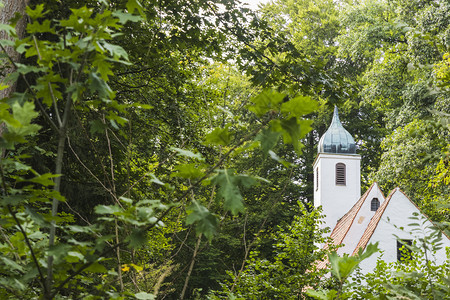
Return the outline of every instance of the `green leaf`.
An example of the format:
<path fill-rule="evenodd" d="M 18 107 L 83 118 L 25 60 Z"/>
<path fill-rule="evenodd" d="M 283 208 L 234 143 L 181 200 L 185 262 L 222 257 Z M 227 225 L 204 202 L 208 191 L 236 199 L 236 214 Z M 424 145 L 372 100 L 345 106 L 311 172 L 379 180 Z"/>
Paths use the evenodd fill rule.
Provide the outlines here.
<path fill-rule="evenodd" d="M 51 224 L 46 220 L 45 220 L 43 215 L 37 212 L 32 208 L 28 206 L 26 206 L 25 210 L 26 212 L 35 223 L 44 228 L 49 226 Z"/>
<path fill-rule="evenodd" d="M 335 290 L 326 290 L 328 291 L 321 290 L 317 291 L 310 289 L 306 290 L 306 292 L 307 295 L 314 298 L 314 299 L 325 300 L 331 300 L 336 299 L 337 291 Z"/>
<path fill-rule="evenodd" d="M 112 44 L 105 42 L 102 43 L 102 44 L 105 49 L 109 51 L 110 55 L 115 59 L 118 59 L 123 58 L 126 60 L 128 60 L 128 55 L 127 53 L 121 46 Z"/>
<path fill-rule="evenodd" d="M 130 236 L 128 236 L 125 240 L 129 242 L 129 246 L 134 249 L 142 247 L 145 243 L 147 239 L 147 232 L 144 230 L 136 228 L 135 230 L 134 228 Z"/>
<path fill-rule="evenodd" d="M 23 267 L 18 264 L 14 261 L 4 256 L 0 256 L 0 260 L 7 266 L 10 271 L 16 271 L 23 272 Z"/>
<path fill-rule="evenodd" d="M 313 112 L 317 110 L 318 106 L 317 102 L 310 97 L 306 96 L 298 96 L 286 102 L 281 105 L 281 111 L 285 116 L 289 116 L 300 117 Z"/>
<path fill-rule="evenodd" d="M 99 54 L 99 57 L 92 62 L 92 66 L 96 68 L 98 73 L 100 74 L 102 80 L 103 79 L 106 83 L 109 79 L 110 74 L 111 76 L 114 75 L 113 71 L 111 70 L 112 66 L 108 61 L 106 61 L 104 56 L 100 56 Z"/>
<path fill-rule="evenodd" d="M 3 146 L 8 148 L 13 149 L 15 143 L 21 143 L 26 142 L 25 137 L 28 135 L 32 135 L 37 133 L 40 128 L 40 126 L 36 124 L 31 124 L 32 119 L 36 117 L 38 113 L 34 111 L 34 104 L 30 102 L 25 102 L 23 106 L 16 102 L 12 104 L 12 117 L 7 115 L 8 113 L 2 109 L 6 106 L 1 104 L 0 111 L 0 117 L 7 122 L 8 127 L 8 131 L 3 133 L 2 137 L 4 144 Z"/>
<path fill-rule="evenodd" d="M 164 185 L 164 182 L 163 182 L 156 177 L 153 173 L 151 173 L 149 174 L 151 178 L 150 181 L 150 182 L 155 183 L 159 185 Z"/>
<path fill-rule="evenodd" d="M 331 267 L 331 272 L 338 280 L 343 281 L 350 276 L 350 275 L 361 262 L 365 259 L 369 257 L 378 251 L 378 242 L 375 244 L 370 244 L 366 247 L 366 251 L 363 252 L 363 250 L 361 247 L 357 256 L 349 256 L 345 253 L 343 257 L 339 257 L 337 253 L 333 252 L 328 255 Z"/>
<path fill-rule="evenodd" d="M 28 200 L 28 198 L 27 198 L 22 195 L 5 195 L 7 196 L 3 196 L 0 202 L 0 204 L 1 206 L 12 205 L 14 206 L 21 205 L 23 202 Z"/>
<path fill-rule="evenodd" d="M 269 152 L 270 157 L 276 161 L 282 164 L 284 165 L 282 166 L 288 167 L 286 168 L 293 166 L 294 164 L 288 162 L 279 157 L 276 153 L 271 150 Z"/>
<path fill-rule="evenodd" d="M 21 63 L 16 63 L 16 64 L 18 67 L 17 71 L 22 74 L 27 74 L 31 72 L 35 73 L 44 72 L 48 69 L 44 67 L 39 67 L 35 66 L 20 64 Z"/>
<path fill-rule="evenodd" d="M 197 178 L 201 178 L 204 174 L 204 172 L 200 169 L 198 164 L 193 163 L 191 164 L 183 164 L 175 166 L 175 168 L 176 172 L 171 173 L 171 177 L 180 177 L 188 179 Z"/>
<path fill-rule="evenodd" d="M 92 232 L 91 226 L 84 226 L 74 225 L 70 225 L 65 228 L 67 228 L 74 233 L 88 233 Z"/>
<path fill-rule="evenodd" d="M 228 126 L 224 128 L 215 128 L 213 131 L 206 135 L 205 140 L 205 144 L 210 145 L 219 145 L 226 146 L 230 143 L 232 135 L 229 131 Z"/>
<path fill-rule="evenodd" d="M 293 118 L 278 120 L 272 120 L 270 123 L 270 129 L 276 132 L 281 132 L 283 139 L 284 144 L 292 144 L 295 150 L 299 154 L 301 154 L 301 150 L 303 146 L 301 139 L 306 136 L 306 135 L 311 129 L 310 125 L 312 124 L 312 120 L 300 120 L 295 117 L 291 117 Z"/>
<path fill-rule="evenodd" d="M 270 111 L 279 111 L 279 105 L 285 97 L 285 95 L 271 89 L 267 89 L 269 90 L 265 90 L 257 96 L 249 100 L 254 104 L 250 106 L 249 105 L 248 109 L 253 112 L 260 117 Z"/>
<path fill-rule="evenodd" d="M 66 258 L 67 262 L 72 263 L 73 263 L 85 260 L 84 259 L 84 255 L 82 253 L 74 251 L 69 251 Z"/>
<path fill-rule="evenodd" d="M 371 244 L 368 244 L 364 252 L 362 254 L 362 248 L 359 249 L 358 256 L 360 260 L 361 261 L 371 256 L 380 250 L 378 247 L 378 242 L 374 243 L 376 244 L 369 243 Z"/>
<path fill-rule="evenodd" d="M 72 246 L 67 244 L 61 243 L 59 243 L 49 248 L 48 253 L 49 255 L 53 255 L 56 264 L 64 260 L 67 255 L 67 254 L 72 248 Z"/>
<path fill-rule="evenodd" d="M 97 205 L 94 210 L 98 214 L 115 214 L 121 212 L 122 212 L 122 210 L 119 206 L 115 205 L 110 206 L 102 205 Z"/>
<path fill-rule="evenodd" d="M 136 9 L 138 13 L 140 16 L 145 17 L 144 9 L 138 0 L 128 0 L 126 7 L 129 13 L 135 13 Z"/>
<path fill-rule="evenodd" d="M 120 201 L 127 205 L 131 205 L 133 204 L 133 200 L 129 198 L 127 198 L 122 196 L 122 197 L 119 198 Z"/>
<path fill-rule="evenodd" d="M 111 97 L 113 94 L 113 92 L 109 86 L 106 82 L 106 81 L 99 77 L 96 73 L 92 72 L 90 73 L 89 74 L 90 84 L 89 86 L 92 92 L 98 92 L 99 96 L 103 99 L 107 99 Z"/>
<path fill-rule="evenodd" d="M 218 170 L 216 175 L 211 179 L 211 183 L 219 185 L 218 193 L 224 200 L 224 209 L 231 211 L 233 215 L 237 214 L 244 211 L 243 199 L 239 189 L 239 185 L 243 186 L 248 187 L 252 185 L 256 182 L 255 178 L 245 175 L 234 175 L 234 170 Z"/>
<path fill-rule="evenodd" d="M 10 106 L 6 103 L 0 103 L 0 119 L 2 122 L 6 122 L 9 126 L 14 127 L 20 127 L 21 125 L 21 123 L 13 117 L 13 116 L 10 112 Z"/>
<path fill-rule="evenodd" d="M 107 269 L 102 265 L 98 262 L 94 262 L 94 263 L 89 266 L 89 267 L 85 269 L 85 271 L 95 273 L 107 273 Z"/>
<path fill-rule="evenodd" d="M 16 35 L 16 31 L 15 28 L 9 25 L 5 24 L 0 24 L 0 31 L 4 31 L 9 35 L 14 36 Z"/>
<path fill-rule="evenodd" d="M 124 24 L 126 24 L 128 21 L 133 22 L 137 22 L 143 19 L 139 16 L 138 16 L 123 12 L 122 10 L 116 10 L 111 14 L 119 19 L 119 23 Z"/>
<path fill-rule="evenodd" d="M 44 4 L 35 5 L 37 6 L 35 7 L 37 8 L 33 9 L 29 6 L 26 7 L 26 12 L 29 17 L 33 20 L 44 17 L 46 13 L 45 11 L 44 13 Z"/>
<path fill-rule="evenodd" d="M 200 204 L 194 200 L 191 205 L 187 209 L 188 215 L 186 219 L 186 225 L 196 224 L 196 234 L 198 235 L 203 234 L 210 242 L 212 238 L 216 232 L 218 227 L 218 220 L 214 215 L 210 213 L 208 209 Z"/>
<path fill-rule="evenodd" d="M 204 161 L 204 159 L 200 153 L 194 153 L 188 150 L 186 150 L 174 147 L 172 147 L 169 149 L 175 151 L 179 154 L 178 155 L 191 158 L 197 159 L 201 161 Z"/>
<path fill-rule="evenodd" d="M 28 23 L 26 29 L 29 34 L 38 33 L 55 33 L 55 29 L 51 26 L 51 21 L 49 20 L 45 20 L 41 23 L 37 21 L 36 21 L 32 23 Z"/>
<path fill-rule="evenodd" d="M 103 133 L 106 128 L 108 128 L 109 127 L 100 120 L 94 120 L 89 122 L 90 124 L 90 133 L 92 134 L 99 133 Z"/>
<path fill-rule="evenodd" d="M 262 150 L 263 150 L 264 155 L 266 155 L 270 152 L 268 151 L 274 148 L 277 143 L 281 135 L 279 132 L 275 132 L 268 129 L 264 129 L 264 130 L 260 132 L 257 136 L 255 140 L 260 141 Z"/>
<path fill-rule="evenodd" d="M 24 126 L 29 125 L 33 119 L 37 117 L 39 114 L 33 109 L 35 108 L 34 103 L 30 102 L 25 102 L 22 106 L 18 103 L 15 103 L 12 105 L 13 113 L 14 118 L 18 121 Z"/>
<path fill-rule="evenodd" d="M 27 181 L 40 184 L 44 186 L 50 186 L 54 185 L 54 181 L 51 179 L 62 176 L 59 174 L 55 174 L 48 173 L 40 175 L 39 175 L 33 178 L 27 180 Z"/>

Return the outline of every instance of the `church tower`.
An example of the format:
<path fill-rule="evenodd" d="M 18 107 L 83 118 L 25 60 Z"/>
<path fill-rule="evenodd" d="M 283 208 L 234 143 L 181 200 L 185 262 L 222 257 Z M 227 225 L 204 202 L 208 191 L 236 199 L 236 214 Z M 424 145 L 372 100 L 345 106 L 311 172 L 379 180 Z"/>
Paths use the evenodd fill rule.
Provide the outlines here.
<path fill-rule="evenodd" d="M 356 153 L 356 147 L 354 139 L 350 134 L 342 125 L 339 118 L 337 107 L 335 107 L 332 121 L 330 126 L 320 140 L 318 146 L 318 154 L 314 163 L 314 207 L 322 206 L 325 224 L 321 227 L 329 227 L 333 229 L 340 218 L 343 217 L 358 200 L 361 196 L 360 189 L 360 166 L 361 156 Z"/>

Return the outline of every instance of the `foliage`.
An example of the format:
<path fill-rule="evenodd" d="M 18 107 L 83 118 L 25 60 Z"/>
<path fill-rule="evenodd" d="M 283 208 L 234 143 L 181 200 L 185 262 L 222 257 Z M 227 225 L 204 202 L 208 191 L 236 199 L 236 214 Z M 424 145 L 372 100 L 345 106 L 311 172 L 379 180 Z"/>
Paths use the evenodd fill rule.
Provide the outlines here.
<path fill-rule="evenodd" d="M 259 299 L 263 298 L 280 299 L 296 299 L 302 295 L 307 287 L 314 287 L 319 285 L 321 276 L 327 271 L 317 267 L 317 262 L 324 259 L 327 253 L 333 249 L 319 249 L 319 245 L 325 242 L 324 236 L 326 229 L 319 229 L 319 211 L 308 212 L 305 206 L 299 202 L 300 209 L 299 214 L 287 229 L 279 231 L 274 238 L 273 251 L 272 255 L 266 256 L 258 250 L 251 251 L 250 255 L 242 272 L 236 273 L 228 272 L 232 280 L 223 284 L 223 292 L 217 294 L 212 299 L 221 298 L 220 294 L 239 299 Z"/>
<path fill-rule="evenodd" d="M 416 120 L 397 130 L 385 139 L 382 143 L 383 150 L 385 151 L 382 156 L 382 162 L 378 170 L 373 177 L 378 179 L 380 184 L 386 190 L 399 186 L 413 199 L 421 199 L 421 205 L 424 209 L 424 212 L 437 221 L 445 220 L 449 217 L 439 207 L 439 203 L 446 203 L 448 192 L 448 185 L 443 184 L 432 187 L 429 186 L 429 179 L 433 177 L 441 159 L 442 151 L 449 142 L 444 138 L 447 130 L 440 122 L 428 122 Z"/>
<path fill-rule="evenodd" d="M 447 218 L 446 213 L 437 207 L 448 200 L 448 186 L 443 184 L 431 186 L 428 179 L 434 177 L 434 170 L 441 159 L 448 144 L 448 129 L 436 120 L 441 113 L 448 113 L 449 96 L 445 89 L 446 59 L 442 58 L 448 47 L 448 5 L 447 1 L 428 2 L 395 0 L 397 1 L 356 1 L 352 4 L 345 4 L 341 13 L 343 26 L 337 40 L 339 44 L 339 57 L 350 60 L 355 63 L 357 78 L 361 85 L 362 106 L 371 107 L 372 113 L 381 115 L 382 122 L 386 124 L 384 134 L 386 138 L 382 144 L 383 154 L 377 152 L 380 158 L 379 169 L 375 168 L 371 169 L 369 178 L 380 182 L 388 189 L 398 185 L 406 191 L 415 203 L 434 219 L 438 221 Z"/>
<path fill-rule="evenodd" d="M 336 288 L 327 290 L 322 289 L 314 290 L 311 289 L 307 290 L 306 294 L 316 299 L 320 299 L 324 300 L 331 299 L 347 299 L 351 297 L 353 293 L 352 288 L 355 284 L 347 281 L 350 276 L 357 268 L 360 263 L 378 251 L 378 244 L 369 244 L 364 251 L 363 249 L 359 249 L 358 255 L 350 256 L 347 254 L 341 257 L 335 252 L 330 253 L 328 257 L 330 264 L 331 273 L 336 282 Z"/>
<path fill-rule="evenodd" d="M 146 198 L 144 193 L 135 193 L 136 197 L 126 197 L 117 191 L 122 188 L 115 180 L 114 157 L 123 155 L 111 146 L 110 135 L 126 137 L 126 115 L 132 112 L 136 117 L 141 109 L 152 109 L 152 106 L 117 97 L 109 82 L 119 64 L 130 65 L 126 50 L 113 42 L 122 26 L 129 21 L 137 22 L 143 19 L 110 6 L 105 1 L 100 11 L 85 6 L 74 9 L 62 19 L 45 19 L 49 12 L 41 5 L 26 10 L 32 22 L 27 27 L 27 38 L 13 42 L 2 41 L 3 45 L 12 45 L 28 59 L 24 64 L 15 63 L 16 71 L 9 78 L 10 83 L 23 78 L 27 91 L 2 100 L 2 120 L 8 127 L 8 132 L 2 135 L 2 145 L 11 152 L 2 161 L 3 206 L 4 210 L 2 226 L 4 230 L 3 268 L 13 267 L 15 271 L 11 276 L 2 276 L 5 296 L 33 298 L 41 294 L 45 299 L 82 297 L 101 298 L 119 298 L 133 295 L 140 300 L 154 297 L 149 292 L 157 293 L 162 281 L 174 269 L 166 259 L 160 267 L 159 279 L 142 292 L 136 281 L 147 273 L 152 274 L 150 265 L 147 269 L 133 263 L 122 264 L 122 260 L 129 260 L 129 254 L 121 254 L 126 248 L 133 258 L 138 250 L 149 246 L 148 235 L 156 229 L 164 230 L 164 221 L 168 221 L 174 207 L 184 206 L 187 200 L 202 183 L 214 194 L 215 189 L 223 201 L 222 209 L 234 215 L 244 211 L 241 187 L 248 187 L 262 179 L 245 174 L 237 174 L 231 169 L 221 168 L 226 160 L 235 152 L 246 153 L 261 144 L 261 139 L 255 139 L 258 133 L 265 130 L 264 151 L 269 152 L 281 135 L 285 144 L 292 144 L 299 154 L 302 145 L 298 142 L 309 130 L 310 121 L 302 118 L 316 108 L 316 103 L 303 95 L 286 100 L 284 94 L 269 90 L 252 99 L 249 108 L 261 120 L 252 132 L 242 136 L 239 127 L 226 124 L 213 128 L 208 132 L 199 132 L 205 142 L 200 147 L 209 147 L 213 152 L 220 153 L 219 159 L 206 162 L 197 149 L 172 148 L 179 158 L 176 164 L 165 168 L 175 170 L 170 177 L 156 175 L 148 170 L 143 177 L 159 188 L 152 191 L 153 198 Z M 58 217 L 58 202 L 67 200 L 60 195 L 60 175 L 67 171 L 65 148 L 67 142 L 74 155 L 96 180 L 96 173 L 80 160 L 70 141 L 80 141 L 79 137 L 73 137 L 67 132 L 73 122 L 76 117 L 80 123 L 89 123 L 92 137 L 104 135 L 111 165 L 109 183 L 98 182 L 106 191 L 108 202 L 95 206 L 94 211 L 99 217 L 92 223 L 80 216 L 87 226 L 69 223 L 73 216 L 66 218 Z M 54 163 L 57 175 L 39 174 L 23 162 L 32 147 L 24 147 L 17 154 L 16 142 L 26 143 L 30 133 L 40 139 L 39 126 L 30 122 L 37 117 L 33 103 L 39 106 L 39 117 L 44 119 L 46 128 L 54 130 L 55 136 L 48 135 L 57 152 Z M 187 207 L 186 225 L 195 224 L 197 234 L 211 240 L 218 227 L 217 217 L 203 203 L 206 197 L 199 193 L 199 200 L 192 199 L 192 205 Z M 131 0 L 125 6 L 128 12 L 145 13 L 138 1 Z M 164 181 L 170 178 L 178 179 L 175 187 Z M 124 279 L 135 283 L 135 288 L 129 288 Z M 118 285 L 106 284 L 118 277 Z M 9 33 L 14 36 L 14 28 L 5 26 Z M 76 195 L 71 195 L 70 203 L 76 199 Z M 158 245 L 153 251 L 165 245 Z M 117 177 L 123 176 L 118 170 Z"/>

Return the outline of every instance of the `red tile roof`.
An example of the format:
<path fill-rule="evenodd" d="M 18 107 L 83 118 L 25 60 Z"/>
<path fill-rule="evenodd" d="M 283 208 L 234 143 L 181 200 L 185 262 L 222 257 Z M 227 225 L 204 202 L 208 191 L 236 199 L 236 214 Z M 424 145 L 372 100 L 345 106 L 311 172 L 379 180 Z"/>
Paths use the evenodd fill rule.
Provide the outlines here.
<path fill-rule="evenodd" d="M 376 183 L 373 183 L 371 186 L 364 194 L 354 205 L 337 223 L 330 236 L 332 238 L 335 245 L 340 245 L 351 227 L 362 205 L 365 201 L 368 195 Z"/>

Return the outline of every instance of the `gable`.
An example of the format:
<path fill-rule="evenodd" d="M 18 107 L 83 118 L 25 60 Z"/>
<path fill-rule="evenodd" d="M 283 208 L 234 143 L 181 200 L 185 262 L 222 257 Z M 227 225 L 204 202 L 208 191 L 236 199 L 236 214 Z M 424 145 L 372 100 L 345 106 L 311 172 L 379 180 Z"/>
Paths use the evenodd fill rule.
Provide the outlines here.
<path fill-rule="evenodd" d="M 342 253 L 352 254 L 353 251 L 362 237 L 366 229 L 373 218 L 380 209 L 385 202 L 385 198 L 382 192 L 377 183 L 374 183 L 369 190 L 369 192 L 363 200 L 364 200 L 361 204 L 360 208 L 356 214 L 353 221 L 344 238 L 341 242 L 344 246 L 338 250 L 338 254 L 344 254 Z M 372 200 L 376 198 L 380 205 L 375 211 L 371 209 L 372 207 Z"/>
<path fill-rule="evenodd" d="M 370 219 L 375 212 L 370 213 L 370 203 L 372 198 L 377 197 L 384 203 L 384 196 L 377 183 L 375 181 L 370 187 L 364 194 L 354 205 L 337 223 L 332 232 L 330 236 L 333 241 L 334 245 L 338 245 L 342 244 L 351 239 L 359 241 L 365 227 L 365 223 L 368 223 Z M 361 234 L 354 233 L 354 228 L 358 228 Z M 351 233 L 350 237 L 347 236 L 350 231 Z M 343 251 L 346 253 L 351 253 L 351 251 L 347 252 Z M 366 221 L 361 223 L 361 220 Z M 327 245 L 324 247 L 328 247 Z"/>

